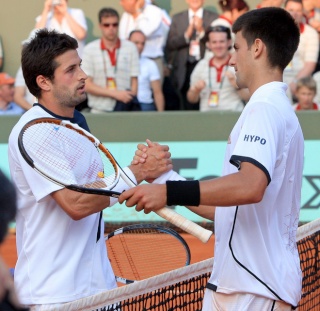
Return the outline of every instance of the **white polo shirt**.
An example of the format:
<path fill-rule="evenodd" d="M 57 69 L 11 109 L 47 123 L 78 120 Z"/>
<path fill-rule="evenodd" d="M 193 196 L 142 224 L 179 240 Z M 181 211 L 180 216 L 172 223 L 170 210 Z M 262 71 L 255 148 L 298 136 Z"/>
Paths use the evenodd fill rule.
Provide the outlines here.
<path fill-rule="evenodd" d="M 59 32 L 60 33 L 65 33 L 72 37 L 76 39 L 78 43 L 78 49 L 77 49 L 80 56 L 81 58 L 82 56 L 83 50 L 85 45 L 86 39 L 78 40 L 76 37 L 74 32 L 67 21 L 66 17 L 63 18 L 62 21 L 58 21 L 54 16 L 52 11 L 50 11 L 47 15 L 47 19 L 45 27 L 51 30 L 55 30 Z M 87 24 L 85 15 L 83 10 L 78 8 L 68 8 L 68 12 L 73 19 L 86 31 L 87 31 Z M 41 19 L 41 15 L 36 18 L 36 22 L 37 22 Z"/>
<path fill-rule="evenodd" d="M 244 105 L 242 100 L 237 91 L 226 76 L 226 72 L 231 72 L 234 76 L 235 72 L 233 67 L 226 65 L 220 68 L 222 73 L 218 76 L 217 68 L 209 66 L 210 60 L 206 59 L 203 59 L 198 62 L 193 71 L 191 75 L 190 81 L 190 85 L 193 86 L 200 80 L 203 80 L 205 83 L 205 87 L 200 93 L 200 111 L 204 112 L 209 111 L 225 110 L 242 111 Z M 209 100 L 210 94 L 214 91 L 217 95 L 217 105 L 213 106 L 209 106 Z"/>
<path fill-rule="evenodd" d="M 9 138 L 9 163 L 11 176 L 17 190 L 18 200 L 18 211 L 16 221 L 16 232 L 18 259 L 15 269 L 15 286 L 20 300 L 24 305 L 64 303 L 102 292 L 116 287 L 115 277 L 108 259 L 106 245 L 103 237 L 104 231 L 103 220 L 100 219 L 100 213 L 96 213 L 77 221 L 71 219 L 49 194 L 63 188 L 48 180 L 31 168 L 21 156 L 18 145 L 18 136 L 21 129 L 29 120 L 41 117 L 57 117 L 39 106 L 34 106 L 23 115 L 13 129 Z M 78 120 L 85 122 L 84 117 L 77 111 Z"/>
<path fill-rule="evenodd" d="M 296 233 L 299 217 L 304 149 L 304 141 L 302 132 L 297 118 L 286 95 L 286 84 L 279 82 L 272 82 L 261 87 L 252 95 L 230 135 L 225 157 L 223 175 L 235 173 L 242 162 L 249 162 L 260 168 L 267 176 L 269 183 L 261 202 L 237 207 L 217 207 L 215 215 L 215 256 L 213 270 L 209 283 L 217 285 L 217 292 L 228 293 L 249 293 L 275 299 L 281 299 L 290 304 L 296 306 L 300 300 L 302 279 L 299 258 L 296 243 Z"/>
<path fill-rule="evenodd" d="M 107 77 L 114 78 L 116 82 L 116 86 L 118 90 L 131 90 L 131 77 L 139 77 L 139 56 L 138 51 L 134 43 L 126 40 L 121 40 L 120 48 L 116 51 L 116 65 L 113 66 L 107 52 L 101 49 L 101 39 L 97 39 L 86 45 L 84 49 L 82 68 L 86 74 L 92 78 L 94 84 L 102 87 L 106 87 L 106 81 Z M 116 101 L 114 98 L 93 95 L 88 92 L 88 106 L 91 108 L 102 111 L 113 111 Z"/>

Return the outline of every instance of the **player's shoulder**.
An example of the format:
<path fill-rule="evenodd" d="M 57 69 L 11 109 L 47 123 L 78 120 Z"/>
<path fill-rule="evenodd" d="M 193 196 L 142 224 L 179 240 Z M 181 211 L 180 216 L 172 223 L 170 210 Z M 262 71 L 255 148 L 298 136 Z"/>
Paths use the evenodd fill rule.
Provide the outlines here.
<path fill-rule="evenodd" d="M 38 118 L 45 117 L 44 111 L 40 108 L 36 106 L 33 106 L 32 108 L 27 111 L 20 117 L 18 121 L 14 126 L 9 136 L 9 143 L 11 139 L 12 141 L 12 137 L 16 138 L 19 134 L 22 128 L 30 121 Z"/>

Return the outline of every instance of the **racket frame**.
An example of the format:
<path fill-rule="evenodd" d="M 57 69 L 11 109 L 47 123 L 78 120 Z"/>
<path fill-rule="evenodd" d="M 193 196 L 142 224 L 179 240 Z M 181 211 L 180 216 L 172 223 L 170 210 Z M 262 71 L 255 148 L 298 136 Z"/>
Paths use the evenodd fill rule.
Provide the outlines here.
<path fill-rule="evenodd" d="M 71 190 L 91 194 L 105 195 L 117 198 L 121 193 L 112 190 L 116 185 L 121 177 L 129 187 L 135 187 L 136 185 L 126 174 L 122 169 L 116 160 L 107 148 L 96 138 L 90 133 L 83 129 L 79 126 L 67 120 L 56 119 L 56 118 L 45 117 L 32 120 L 26 123 L 20 132 L 18 139 L 18 143 L 19 149 L 23 157 L 30 166 L 47 179 L 59 185 Z M 39 169 L 26 151 L 23 145 L 23 131 L 34 124 L 46 123 L 45 122 L 66 127 L 67 128 L 75 131 L 84 136 L 92 142 L 94 146 L 104 153 L 108 158 L 114 167 L 116 176 L 115 181 L 108 188 L 98 189 L 86 188 L 71 184 L 65 184 L 60 181 L 48 176 Z M 212 235 L 213 231 L 206 229 L 177 213 L 172 209 L 168 207 L 164 207 L 154 212 L 159 216 L 185 231 L 200 239 L 203 243 L 207 243 Z"/>
<path fill-rule="evenodd" d="M 185 240 L 178 232 L 171 228 L 155 224 L 151 224 L 147 223 L 149 224 L 135 224 L 122 227 L 113 231 L 105 236 L 105 241 L 106 243 L 113 237 L 136 230 L 137 229 L 151 229 L 159 231 L 168 234 L 172 235 L 175 238 L 182 244 L 185 250 L 186 254 L 186 259 L 185 266 L 191 265 L 190 264 L 191 258 L 191 254 L 190 249 L 186 241 Z M 137 280 L 135 280 L 127 279 L 123 277 L 115 276 L 117 282 L 119 282 L 125 284 L 129 284 L 137 282 Z"/>

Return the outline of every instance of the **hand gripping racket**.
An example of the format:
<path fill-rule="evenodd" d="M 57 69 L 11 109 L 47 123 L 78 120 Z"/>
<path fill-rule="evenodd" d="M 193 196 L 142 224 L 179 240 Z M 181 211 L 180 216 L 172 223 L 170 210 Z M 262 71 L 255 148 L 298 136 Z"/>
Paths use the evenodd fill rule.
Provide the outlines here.
<path fill-rule="evenodd" d="M 190 264 L 190 250 L 188 245 L 184 239 L 173 229 L 153 224 L 135 224 L 120 228 L 110 233 L 105 237 L 109 259 L 114 272 L 116 276 L 116 281 L 124 284 L 128 284 L 176 269 Z"/>
<path fill-rule="evenodd" d="M 117 197 L 121 194 L 114 190 L 121 177 L 130 188 L 136 186 L 134 182 L 126 175 L 108 149 L 96 138 L 91 134 L 77 125 L 65 120 L 50 118 L 38 118 L 27 123 L 22 129 L 19 135 L 18 142 L 19 148 L 22 155 L 26 162 L 39 173 L 48 179 L 71 190 L 87 193 L 105 195 L 113 197 Z M 183 230 L 195 236 L 205 243 L 208 241 L 213 232 L 204 228 L 189 220 L 169 208 L 165 207 L 155 212 L 160 216 Z"/>

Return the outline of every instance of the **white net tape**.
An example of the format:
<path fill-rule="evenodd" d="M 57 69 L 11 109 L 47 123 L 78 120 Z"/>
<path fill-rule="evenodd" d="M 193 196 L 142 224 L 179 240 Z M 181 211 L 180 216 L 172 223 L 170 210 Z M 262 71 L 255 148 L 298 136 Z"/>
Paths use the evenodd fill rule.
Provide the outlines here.
<path fill-rule="evenodd" d="M 104 307 L 108 305 L 112 305 L 130 298 L 154 291 L 161 288 L 201 275 L 205 273 L 211 272 L 213 264 L 213 258 L 205 260 L 173 271 L 172 271 L 159 275 L 131 284 L 107 291 L 72 302 L 64 304 L 60 306 L 54 306 L 40 309 L 44 311 L 72 311 L 103 310 Z M 317 219 L 298 228 L 297 237 L 297 241 L 298 241 L 314 233 L 320 229 L 320 219 Z"/>

